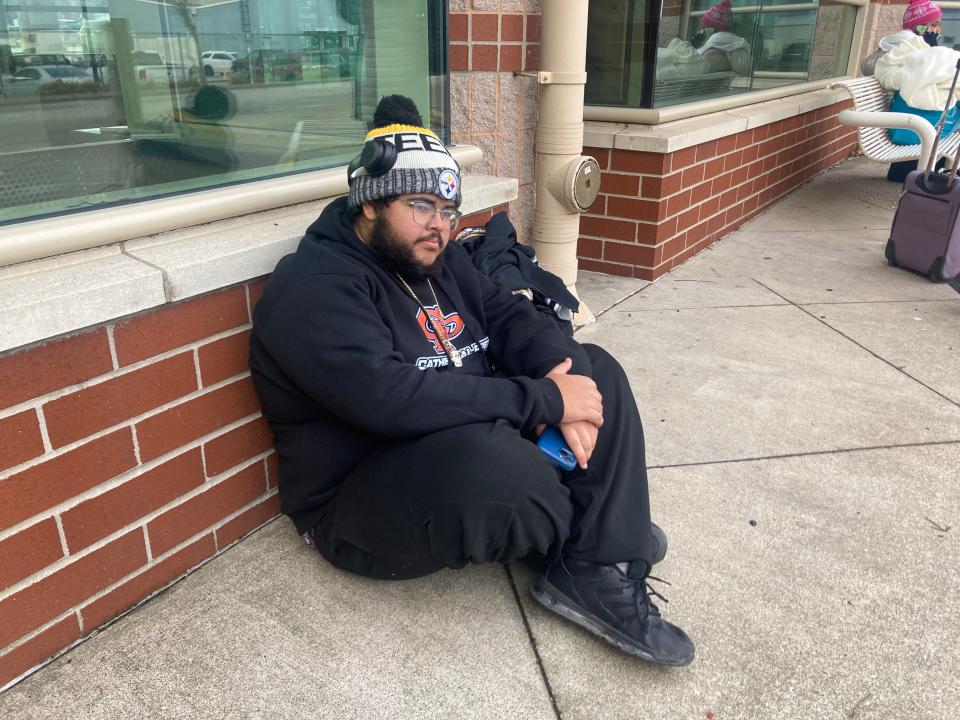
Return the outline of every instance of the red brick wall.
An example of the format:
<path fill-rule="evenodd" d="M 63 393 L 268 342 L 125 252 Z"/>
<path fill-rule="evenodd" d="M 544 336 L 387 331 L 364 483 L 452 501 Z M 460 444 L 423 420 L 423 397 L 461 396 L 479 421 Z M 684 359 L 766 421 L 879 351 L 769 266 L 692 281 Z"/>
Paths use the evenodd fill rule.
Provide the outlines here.
<path fill-rule="evenodd" d="M 0 356 L 0 610 L 0 687 L 217 553 L 278 512 L 277 477 L 269 430 L 260 415 L 245 362 L 251 309 L 264 283 L 257 281 L 151 311 L 38 346 Z"/>
<path fill-rule="evenodd" d="M 493 215 L 502 212 L 509 212 L 509 205 L 503 204 L 487 210 L 464 216 L 461 221 L 458 227 L 458 232 L 464 228 L 475 226 L 483 226 L 491 219 Z"/>
<path fill-rule="evenodd" d="M 659 277 L 768 208 L 773 203 L 825 169 L 848 157 L 856 145 L 856 129 L 839 125 L 835 116 L 850 103 L 841 103 L 668 154 L 585 147 L 585 152 L 597 158 L 602 172 L 600 198 L 581 221 L 578 251 L 581 269 L 649 280 Z"/>
<path fill-rule="evenodd" d="M 33 347 L 0 354 L 0 688 L 210 558 L 278 513 L 277 467 L 270 431 L 260 412 L 246 365 L 251 313 L 266 283 L 264 278 L 152 310 Z M 464 218 L 464 225 L 484 224 L 499 207 Z"/>
<path fill-rule="evenodd" d="M 449 63 L 451 72 L 484 71 L 514 72 L 537 71 L 539 62 L 539 14 L 520 12 L 489 12 L 471 10 L 449 13 Z"/>
<path fill-rule="evenodd" d="M 448 17 L 451 121 L 452 140 L 457 143 L 477 145 L 483 152 L 483 160 L 470 168 L 472 172 L 519 179 L 518 199 L 511 204 L 511 217 L 522 243 L 531 240 L 534 200 L 534 143 L 538 92 L 537 79 L 531 75 L 540 68 L 540 0 L 450 0 Z"/>

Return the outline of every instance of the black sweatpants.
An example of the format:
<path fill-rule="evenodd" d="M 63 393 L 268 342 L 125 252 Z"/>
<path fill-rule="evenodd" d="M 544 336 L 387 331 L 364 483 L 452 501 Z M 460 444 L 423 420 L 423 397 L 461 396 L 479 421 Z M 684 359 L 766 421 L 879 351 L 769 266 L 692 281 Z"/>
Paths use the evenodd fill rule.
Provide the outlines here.
<path fill-rule="evenodd" d="M 604 422 L 587 470 L 562 471 L 547 460 L 533 443 L 505 421 L 468 425 L 437 432 L 410 442 L 393 444 L 372 454 L 349 475 L 312 535 L 319 551 L 332 565 L 365 576 L 388 579 L 406 579 L 426 575 L 445 567 L 460 568 L 471 562 L 508 562 L 527 555 L 552 561 L 562 554 L 601 564 L 653 557 L 642 423 L 627 378 L 617 361 L 596 345 L 583 345 L 593 366 L 593 377 L 604 399 Z"/>

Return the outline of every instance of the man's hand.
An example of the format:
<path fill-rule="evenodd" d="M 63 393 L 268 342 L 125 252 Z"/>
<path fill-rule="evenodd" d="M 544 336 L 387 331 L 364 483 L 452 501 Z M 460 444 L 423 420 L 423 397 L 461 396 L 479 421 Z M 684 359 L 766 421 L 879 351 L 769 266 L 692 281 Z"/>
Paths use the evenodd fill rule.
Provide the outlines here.
<path fill-rule="evenodd" d="M 585 376 L 568 374 L 572 366 L 571 358 L 567 358 L 547 373 L 546 377 L 551 379 L 558 386 L 564 405 L 564 413 L 561 423 L 561 428 L 568 423 L 587 422 L 598 428 L 603 425 L 603 414 L 602 397 L 593 380 Z M 566 431 L 563 436 L 568 440 Z"/>
<path fill-rule="evenodd" d="M 587 469 L 587 464 L 596 445 L 599 429 L 591 423 L 586 421 L 578 421 L 569 423 L 561 423 L 558 427 L 566 443 L 574 454 L 579 466 L 583 469 Z M 546 428 L 546 424 L 537 424 L 535 428 L 535 436 L 540 437 Z"/>
<path fill-rule="evenodd" d="M 596 444 L 599 430 L 597 426 L 587 421 L 576 421 L 567 423 L 562 423 L 558 426 L 564 438 L 577 460 L 579 467 L 585 470 Z"/>

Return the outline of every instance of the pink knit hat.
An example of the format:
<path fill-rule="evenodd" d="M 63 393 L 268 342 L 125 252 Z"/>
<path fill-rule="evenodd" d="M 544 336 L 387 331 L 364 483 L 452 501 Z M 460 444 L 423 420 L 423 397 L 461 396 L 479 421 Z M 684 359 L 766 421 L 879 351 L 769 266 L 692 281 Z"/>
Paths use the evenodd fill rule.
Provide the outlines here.
<path fill-rule="evenodd" d="M 731 8 L 731 0 L 723 0 L 709 8 L 701 18 L 701 26 L 714 28 L 719 31 L 724 31 L 728 32 L 732 31 L 733 25 L 733 16 Z"/>
<path fill-rule="evenodd" d="M 912 29 L 918 25 L 926 25 L 942 17 L 942 12 L 934 3 L 929 0 L 911 0 L 904 14 L 902 25 L 904 29 Z"/>

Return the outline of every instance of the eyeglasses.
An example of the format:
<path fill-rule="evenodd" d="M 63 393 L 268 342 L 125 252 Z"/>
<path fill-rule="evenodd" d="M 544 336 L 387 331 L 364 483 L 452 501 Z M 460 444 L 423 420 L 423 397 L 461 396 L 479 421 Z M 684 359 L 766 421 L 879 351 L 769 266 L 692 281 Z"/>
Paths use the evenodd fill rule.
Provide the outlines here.
<path fill-rule="evenodd" d="M 448 225 L 451 232 L 456 229 L 462 216 L 460 212 L 454 208 L 449 207 L 438 210 L 435 206 L 426 201 L 418 200 L 403 202 L 412 208 L 414 222 L 421 227 L 428 228 L 438 214 L 444 224 Z"/>

